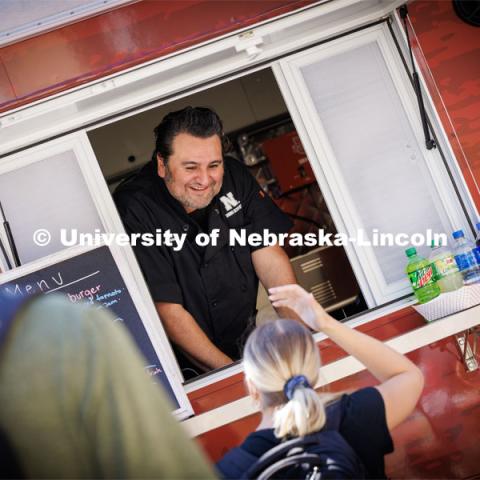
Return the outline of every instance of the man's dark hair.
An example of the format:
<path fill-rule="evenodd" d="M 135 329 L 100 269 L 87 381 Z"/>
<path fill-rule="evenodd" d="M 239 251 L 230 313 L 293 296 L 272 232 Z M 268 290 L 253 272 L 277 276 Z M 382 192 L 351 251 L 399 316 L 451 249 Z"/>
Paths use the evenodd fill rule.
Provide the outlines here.
<path fill-rule="evenodd" d="M 161 156 L 166 164 L 172 152 L 172 144 L 175 136 L 181 133 L 186 133 L 199 138 L 207 138 L 217 134 L 221 140 L 223 152 L 228 149 L 228 139 L 224 135 L 222 122 L 219 116 L 211 109 L 203 107 L 193 107 L 189 106 L 181 110 L 171 112 L 164 117 L 159 125 L 154 130 L 156 141 L 155 151 L 153 157 L 155 158 L 158 153 Z"/>

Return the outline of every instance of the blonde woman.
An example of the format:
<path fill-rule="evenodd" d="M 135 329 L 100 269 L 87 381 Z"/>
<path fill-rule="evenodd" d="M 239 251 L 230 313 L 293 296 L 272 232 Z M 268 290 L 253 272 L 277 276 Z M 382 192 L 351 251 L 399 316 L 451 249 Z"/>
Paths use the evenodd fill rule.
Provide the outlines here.
<path fill-rule="evenodd" d="M 355 475 L 370 478 L 385 478 L 384 455 L 393 451 L 393 447 L 390 432 L 412 412 L 420 396 L 423 386 L 423 375 L 413 363 L 381 342 L 339 323 L 327 314 L 311 295 L 297 285 L 287 285 L 270 289 L 270 299 L 274 307 L 289 307 L 314 331 L 322 331 L 341 348 L 364 364 L 380 383 L 374 387 L 363 388 L 351 394 L 345 394 L 325 407 L 326 397 L 318 394 L 313 389 L 319 378 L 320 360 L 318 350 L 309 331 L 299 323 L 289 320 L 280 320 L 263 325 L 255 330 L 246 343 L 243 360 L 246 382 L 250 394 L 260 407 L 262 418 L 257 430 L 248 436 L 241 446 L 229 452 L 216 466 L 224 478 L 244 478 L 256 460 L 286 440 L 325 431 L 336 431 L 333 435 L 321 437 L 324 443 L 335 442 L 331 447 L 333 462 L 338 458 L 357 459 L 363 470 Z M 339 478 L 334 475 L 328 478 Z"/>

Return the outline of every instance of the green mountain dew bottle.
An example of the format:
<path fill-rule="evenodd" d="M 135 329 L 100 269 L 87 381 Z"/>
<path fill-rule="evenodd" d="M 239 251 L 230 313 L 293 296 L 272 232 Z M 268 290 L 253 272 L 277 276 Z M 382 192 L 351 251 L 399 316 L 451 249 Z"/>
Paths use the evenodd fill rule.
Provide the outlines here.
<path fill-rule="evenodd" d="M 409 261 L 406 267 L 406 272 L 409 278 L 415 295 L 419 303 L 425 303 L 435 298 L 440 295 L 440 288 L 435 282 L 437 277 L 437 273 L 434 265 L 429 262 L 429 260 L 417 255 L 416 249 L 412 247 L 405 251 Z"/>

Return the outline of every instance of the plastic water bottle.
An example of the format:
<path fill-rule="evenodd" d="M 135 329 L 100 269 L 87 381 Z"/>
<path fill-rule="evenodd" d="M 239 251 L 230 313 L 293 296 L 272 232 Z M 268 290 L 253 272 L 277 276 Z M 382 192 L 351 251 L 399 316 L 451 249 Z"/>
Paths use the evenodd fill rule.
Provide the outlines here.
<path fill-rule="evenodd" d="M 440 288 L 435 281 L 437 274 L 434 266 L 426 259 L 418 255 L 415 248 L 411 247 L 406 250 L 405 252 L 409 260 L 406 267 L 406 272 L 409 278 L 415 295 L 419 303 L 425 303 L 435 298 L 440 295 Z"/>
<path fill-rule="evenodd" d="M 462 288 L 464 284 L 462 275 L 459 270 L 453 254 L 446 246 L 435 245 L 433 240 L 431 246 L 432 250 L 428 260 L 434 264 L 437 275 L 436 283 L 439 286 L 442 293 L 447 292 L 454 291 Z"/>
<path fill-rule="evenodd" d="M 474 247 L 473 243 L 466 239 L 462 230 L 459 230 L 452 233 L 453 237 L 456 241 L 456 246 L 454 250 L 455 259 L 458 267 L 463 276 L 465 285 L 468 285 L 473 283 L 480 282 L 480 266 L 477 262 L 473 251 Z"/>
<path fill-rule="evenodd" d="M 477 262 L 480 266 L 480 223 L 476 223 L 477 233 L 478 231 L 475 241 L 475 243 L 474 254 Z"/>

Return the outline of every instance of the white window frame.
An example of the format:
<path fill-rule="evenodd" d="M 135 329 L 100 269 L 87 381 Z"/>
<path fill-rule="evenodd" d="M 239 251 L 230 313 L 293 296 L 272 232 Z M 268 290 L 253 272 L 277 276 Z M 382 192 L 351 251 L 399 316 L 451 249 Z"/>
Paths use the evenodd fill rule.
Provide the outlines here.
<path fill-rule="evenodd" d="M 417 100 L 393 40 L 386 24 L 380 24 L 307 50 L 281 60 L 273 67 L 275 75 L 309 159 L 320 185 L 339 232 L 346 234 L 350 238 L 355 238 L 362 225 L 356 206 L 350 196 L 326 133 L 316 110 L 301 72 L 301 68 L 326 58 L 375 42 L 379 48 L 419 145 L 424 145 L 423 129 L 418 111 Z M 397 299 L 411 293 L 411 288 L 407 281 L 400 281 L 387 285 L 373 251 L 373 247 L 359 247 L 350 241 L 344 246 L 369 307 L 380 305 Z M 430 150 L 422 149 L 425 161 L 450 223 L 452 231 L 459 228 L 468 229 L 468 223 L 451 186 L 446 172 L 442 172 L 443 165 L 438 150 Z"/>
<path fill-rule="evenodd" d="M 111 196 L 85 131 L 79 131 L 25 150 L 0 159 L 0 175 L 26 167 L 38 161 L 45 161 L 54 156 L 67 151 L 73 152 L 82 173 L 88 192 L 91 197 L 105 232 L 125 233 Z M 193 410 L 183 387 L 183 378 L 168 339 L 152 302 L 148 301 L 149 293 L 131 246 L 121 247 L 112 243 L 109 248 L 153 347 L 158 356 L 179 405 L 178 409 L 173 412 L 180 420 L 193 414 Z M 20 277 L 102 246 L 98 245 L 93 247 L 80 246 L 67 248 L 0 274 L 0 283 L 6 283 Z"/>

